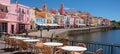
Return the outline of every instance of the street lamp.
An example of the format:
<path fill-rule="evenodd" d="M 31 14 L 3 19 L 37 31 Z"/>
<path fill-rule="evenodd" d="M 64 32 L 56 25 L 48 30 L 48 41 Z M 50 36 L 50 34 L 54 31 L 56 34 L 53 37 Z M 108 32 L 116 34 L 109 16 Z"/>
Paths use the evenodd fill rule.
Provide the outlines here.
<path fill-rule="evenodd" d="M 43 28 L 41 26 L 39 30 L 40 30 L 40 36 L 42 39 L 42 32 Z"/>

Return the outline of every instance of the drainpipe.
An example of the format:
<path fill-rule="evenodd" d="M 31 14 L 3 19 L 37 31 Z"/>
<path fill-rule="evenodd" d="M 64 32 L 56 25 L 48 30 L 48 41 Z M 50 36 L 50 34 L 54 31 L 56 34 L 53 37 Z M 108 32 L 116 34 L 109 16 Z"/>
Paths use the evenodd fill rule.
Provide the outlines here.
<path fill-rule="evenodd" d="M 1 25 L 1 21 L 0 24 L 0 38 L 2 36 Z"/>

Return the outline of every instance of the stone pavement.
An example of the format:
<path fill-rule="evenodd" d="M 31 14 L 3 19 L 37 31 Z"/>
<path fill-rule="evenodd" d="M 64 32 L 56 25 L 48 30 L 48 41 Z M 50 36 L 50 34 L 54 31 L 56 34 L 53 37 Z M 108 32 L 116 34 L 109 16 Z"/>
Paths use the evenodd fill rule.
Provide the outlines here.
<path fill-rule="evenodd" d="M 89 29 L 87 28 L 71 28 L 67 29 L 50 29 L 49 31 L 45 30 L 42 31 L 42 38 L 43 37 L 51 37 L 53 33 L 55 36 L 56 34 L 60 34 L 71 30 L 78 30 L 85 29 Z M 36 31 L 38 32 L 30 32 L 29 35 L 36 36 L 40 37 L 41 33 L 40 31 Z M 24 35 L 26 34 L 24 33 L 23 33 Z"/>
<path fill-rule="evenodd" d="M 68 31 L 70 29 L 50 29 L 49 31 L 45 30 L 42 31 L 42 38 L 43 37 L 51 37 L 53 33 L 54 35 L 58 34 Z M 29 35 L 36 36 L 40 37 L 41 33 L 40 31 L 36 31 L 38 32 L 30 32 Z M 26 34 L 24 33 L 23 33 L 24 35 Z"/>

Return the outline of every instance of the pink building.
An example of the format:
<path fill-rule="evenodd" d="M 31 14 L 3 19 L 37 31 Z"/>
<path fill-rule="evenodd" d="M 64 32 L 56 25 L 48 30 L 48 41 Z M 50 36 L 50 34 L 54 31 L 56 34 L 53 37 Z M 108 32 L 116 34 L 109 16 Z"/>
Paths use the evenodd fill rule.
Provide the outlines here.
<path fill-rule="evenodd" d="M 0 0 L 0 30 L 3 32 L 12 33 L 16 33 L 18 31 L 25 29 L 30 29 L 30 26 L 29 23 L 30 25 L 29 20 L 29 7 L 19 4 L 10 4 L 10 0 Z"/>
<path fill-rule="evenodd" d="M 2 32 L 13 33 L 16 31 L 16 23 L 18 21 L 14 18 L 16 18 L 16 15 L 11 12 L 10 12 L 9 8 L 10 10 L 10 0 L 0 0 L 0 29 Z"/>
<path fill-rule="evenodd" d="M 26 6 L 19 4 L 15 3 L 10 5 L 11 6 L 10 11 L 16 14 L 17 17 L 14 19 L 17 20 L 16 29 L 16 30 L 21 32 L 25 29 L 29 30 L 30 28 L 30 24 L 29 11 L 30 8 Z"/>

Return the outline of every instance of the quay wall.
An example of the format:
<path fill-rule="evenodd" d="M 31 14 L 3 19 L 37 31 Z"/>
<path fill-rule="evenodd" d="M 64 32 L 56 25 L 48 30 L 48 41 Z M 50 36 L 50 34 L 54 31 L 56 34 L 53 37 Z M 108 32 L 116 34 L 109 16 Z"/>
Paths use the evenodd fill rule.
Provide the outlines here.
<path fill-rule="evenodd" d="M 96 32 L 103 31 L 107 31 L 111 30 L 111 27 L 90 27 L 86 28 L 84 30 L 84 28 L 76 30 L 69 30 L 65 32 L 58 34 L 57 35 L 64 37 L 71 36 L 69 35 L 73 35 L 76 34 L 74 35 L 85 33 Z"/>

